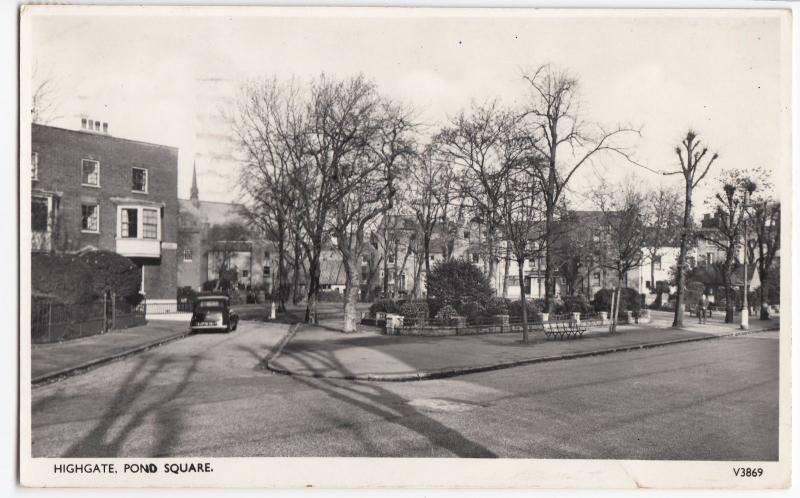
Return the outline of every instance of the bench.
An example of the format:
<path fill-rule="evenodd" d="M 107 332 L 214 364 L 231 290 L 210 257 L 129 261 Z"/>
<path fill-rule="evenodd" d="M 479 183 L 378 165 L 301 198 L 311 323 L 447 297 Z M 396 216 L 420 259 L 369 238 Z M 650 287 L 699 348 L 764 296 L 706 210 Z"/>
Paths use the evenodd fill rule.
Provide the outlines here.
<path fill-rule="evenodd" d="M 587 326 L 581 324 L 574 321 L 556 321 L 542 323 L 541 326 L 547 340 L 554 339 L 568 339 L 576 337 L 581 337 L 587 331 Z"/>

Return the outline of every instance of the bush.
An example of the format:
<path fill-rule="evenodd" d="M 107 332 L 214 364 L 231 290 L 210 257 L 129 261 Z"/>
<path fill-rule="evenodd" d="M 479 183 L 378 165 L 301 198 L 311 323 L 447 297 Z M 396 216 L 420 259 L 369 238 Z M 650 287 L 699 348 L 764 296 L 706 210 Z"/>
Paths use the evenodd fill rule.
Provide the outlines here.
<path fill-rule="evenodd" d="M 426 283 L 428 296 L 441 300 L 444 305 L 450 304 L 455 305 L 462 302 L 485 302 L 493 293 L 489 281 L 479 268 L 465 259 L 442 261 L 436 264 L 428 276 Z"/>
<path fill-rule="evenodd" d="M 505 315 L 509 313 L 509 300 L 501 297 L 494 296 L 489 298 L 484 302 L 485 312 L 487 316 Z"/>
<path fill-rule="evenodd" d="M 194 302 L 196 298 L 198 293 L 190 286 L 185 286 L 177 288 L 177 299 L 178 303 L 186 302 L 190 303 Z"/>
<path fill-rule="evenodd" d="M 415 301 L 409 300 L 402 304 L 400 311 L 401 315 L 408 318 L 427 318 L 429 315 L 429 309 L 427 301 Z"/>
<path fill-rule="evenodd" d="M 220 280 L 218 279 L 215 279 L 204 282 L 201 287 L 203 292 L 220 292 L 227 295 L 234 287 L 232 285 L 230 281 L 224 279 Z"/>
<path fill-rule="evenodd" d="M 65 254 L 32 254 L 31 259 L 31 290 L 34 295 L 45 296 L 63 303 L 88 303 L 99 298 L 94 291 L 92 270 L 90 266 L 80 259 L 77 255 Z"/>
<path fill-rule="evenodd" d="M 382 300 L 377 300 L 370 306 L 369 311 L 372 316 L 379 312 L 395 314 L 399 314 L 401 305 L 399 301 L 388 299 L 380 299 Z"/>
<path fill-rule="evenodd" d="M 111 292 L 124 299 L 130 304 L 135 306 L 140 302 L 142 297 L 139 293 L 141 282 L 141 271 L 131 260 L 112 251 L 87 251 L 80 254 L 32 254 L 31 283 L 33 295 L 48 296 L 62 303 L 89 303 L 99 299 L 107 292 Z"/>
<path fill-rule="evenodd" d="M 318 302 L 344 302 L 344 294 L 336 290 L 323 290 L 318 292 L 317 298 Z"/>
<path fill-rule="evenodd" d="M 476 301 L 472 301 L 462 305 L 460 311 L 462 316 L 464 316 L 471 321 L 483 318 L 487 316 L 486 309 L 482 304 Z"/>
<path fill-rule="evenodd" d="M 638 311 L 641 307 L 641 295 L 635 289 L 629 288 L 621 288 L 620 297 L 619 311 Z M 594 311 L 610 311 L 611 298 L 612 294 L 611 289 L 601 289 L 595 294 L 594 301 Z"/>
<path fill-rule="evenodd" d="M 92 272 L 94 293 L 100 296 L 107 292 L 112 292 L 123 298 L 131 305 L 138 305 L 142 298 L 139 292 L 141 284 L 141 269 L 126 257 L 112 251 L 88 251 L 79 255 L 80 259 L 90 267 Z"/>
<path fill-rule="evenodd" d="M 584 296 L 579 295 L 577 296 L 567 296 L 563 297 L 562 302 L 556 306 L 556 314 L 572 313 L 577 312 L 583 314 L 590 313 L 593 309 Z"/>
<path fill-rule="evenodd" d="M 539 302 L 541 300 L 527 300 L 525 301 L 528 319 L 531 320 L 544 309 L 543 304 Z M 518 300 L 510 302 L 509 307 L 509 315 L 514 318 L 521 319 L 522 315 L 522 301 Z"/>
<path fill-rule="evenodd" d="M 446 305 L 441 307 L 435 315 L 436 320 L 440 323 L 444 325 L 449 325 L 453 323 L 455 318 L 458 314 L 456 310 L 452 305 Z"/>
<path fill-rule="evenodd" d="M 441 300 L 433 298 L 427 299 L 429 314 L 431 316 L 436 316 L 441 309 L 445 306 Z"/>

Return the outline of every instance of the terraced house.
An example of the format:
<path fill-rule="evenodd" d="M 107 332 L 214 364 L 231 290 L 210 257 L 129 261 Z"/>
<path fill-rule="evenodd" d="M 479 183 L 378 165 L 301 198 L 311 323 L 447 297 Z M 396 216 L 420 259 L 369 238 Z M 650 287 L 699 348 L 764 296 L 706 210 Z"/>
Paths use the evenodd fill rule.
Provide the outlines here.
<path fill-rule="evenodd" d="M 174 299 L 177 282 L 177 263 L 178 207 L 177 190 L 178 148 L 117 137 L 109 135 L 108 124 L 83 118 L 80 129 L 70 129 L 34 124 L 32 128 L 32 192 L 31 203 L 33 252 L 75 252 L 88 249 L 111 250 L 129 258 L 142 270 L 141 292 L 149 299 Z"/>

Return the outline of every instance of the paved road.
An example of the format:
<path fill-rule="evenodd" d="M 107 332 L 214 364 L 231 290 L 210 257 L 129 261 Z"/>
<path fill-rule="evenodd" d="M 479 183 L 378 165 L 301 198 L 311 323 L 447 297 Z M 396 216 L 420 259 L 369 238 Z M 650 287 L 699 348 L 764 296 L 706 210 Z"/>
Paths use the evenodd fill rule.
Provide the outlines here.
<path fill-rule="evenodd" d="M 776 460 L 778 440 L 778 332 L 774 332 L 494 371 L 443 380 L 406 383 L 362 383 L 281 376 L 258 370 L 257 365 L 280 340 L 288 325 L 245 322 L 232 335 L 195 335 L 140 355 L 33 391 L 33 456 L 91 457 L 226 456 L 328 456 L 487 457 Z"/>

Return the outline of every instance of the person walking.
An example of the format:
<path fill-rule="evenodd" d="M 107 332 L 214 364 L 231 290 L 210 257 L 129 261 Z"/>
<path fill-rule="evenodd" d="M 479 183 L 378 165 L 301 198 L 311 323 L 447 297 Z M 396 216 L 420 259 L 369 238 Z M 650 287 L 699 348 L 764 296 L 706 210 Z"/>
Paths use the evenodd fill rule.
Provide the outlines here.
<path fill-rule="evenodd" d="M 707 316 L 708 300 L 706 294 L 702 293 L 698 303 L 698 315 L 699 323 L 702 324 L 707 323 Z"/>

